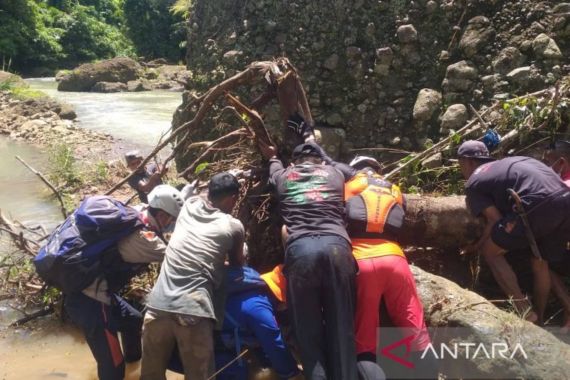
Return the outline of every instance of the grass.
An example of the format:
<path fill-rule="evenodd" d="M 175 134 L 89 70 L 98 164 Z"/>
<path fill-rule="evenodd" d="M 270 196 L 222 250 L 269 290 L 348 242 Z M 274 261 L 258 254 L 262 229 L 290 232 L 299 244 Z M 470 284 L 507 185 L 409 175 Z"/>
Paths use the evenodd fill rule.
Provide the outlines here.
<path fill-rule="evenodd" d="M 32 89 L 25 87 L 15 87 L 10 90 L 11 95 L 15 98 L 20 100 L 39 99 L 46 98 L 47 96 L 44 92 L 37 90 Z"/>

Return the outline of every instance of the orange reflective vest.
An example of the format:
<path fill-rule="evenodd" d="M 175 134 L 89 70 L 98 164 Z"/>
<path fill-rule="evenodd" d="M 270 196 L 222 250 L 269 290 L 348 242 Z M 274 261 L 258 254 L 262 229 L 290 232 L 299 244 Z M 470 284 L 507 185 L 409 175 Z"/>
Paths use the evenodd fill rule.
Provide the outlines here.
<path fill-rule="evenodd" d="M 397 208 L 401 210 L 399 218 L 403 218 L 404 199 L 399 187 L 383 180 L 381 176 L 374 173 L 358 172 L 345 186 L 345 199 L 347 203 L 347 207 L 353 204 L 363 205 L 360 217 L 354 215 L 359 212 L 349 212 L 349 230 L 351 234 L 354 258 L 360 259 L 393 255 L 405 256 L 401 247 L 395 242 L 385 238 L 386 225 L 392 212 Z"/>
<path fill-rule="evenodd" d="M 286 290 L 287 284 L 286 279 L 282 271 L 283 265 L 278 265 L 270 272 L 265 273 L 260 276 L 267 284 L 270 289 L 277 299 L 281 302 L 286 303 Z"/>

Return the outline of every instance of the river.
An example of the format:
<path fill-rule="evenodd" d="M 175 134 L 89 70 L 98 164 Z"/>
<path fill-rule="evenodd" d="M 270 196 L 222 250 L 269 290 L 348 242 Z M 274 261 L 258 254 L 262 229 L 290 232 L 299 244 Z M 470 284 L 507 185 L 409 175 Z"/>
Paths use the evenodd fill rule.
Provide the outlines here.
<path fill-rule="evenodd" d="M 31 88 L 40 90 L 57 99 L 72 104 L 78 116 L 79 126 L 112 135 L 122 145 L 139 148 L 144 152 L 150 151 L 162 134 L 169 130 L 173 112 L 181 101 L 181 93 L 162 91 L 134 93 L 114 93 L 110 94 L 57 92 L 54 78 L 27 79 Z M 0 379 L 50 379 L 91 380 L 97 378 L 95 362 L 80 333 L 71 327 L 49 318 L 40 324 L 41 328 L 14 330 L 3 329 L 17 314 L 5 302 L 0 304 Z M 42 182 L 15 159 L 17 154 L 39 170 L 48 171 L 48 154 L 46 150 L 0 137 L 0 210 L 25 223 L 40 223 L 48 227 L 54 227 L 61 219 L 59 208 Z M 138 379 L 138 363 L 137 363 L 127 368 L 127 379 Z M 10 251 L 9 245 L 0 241 L 0 257 Z M 169 379 L 182 379 L 177 375 L 169 374 Z"/>

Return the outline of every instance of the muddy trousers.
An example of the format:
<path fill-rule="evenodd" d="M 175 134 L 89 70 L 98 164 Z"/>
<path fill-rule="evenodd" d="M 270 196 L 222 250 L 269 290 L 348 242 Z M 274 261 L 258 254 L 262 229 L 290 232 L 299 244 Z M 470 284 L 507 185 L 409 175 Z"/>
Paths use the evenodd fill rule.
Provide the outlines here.
<path fill-rule="evenodd" d="M 341 237 L 332 235 L 300 238 L 289 244 L 286 250 L 284 272 L 288 283 L 287 298 L 293 326 L 300 351 L 301 359 L 306 379 L 356 380 L 357 375 L 354 333 L 355 282 L 356 263 L 352 255 L 349 243 Z"/>
<path fill-rule="evenodd" d="M 141 359 L 141 333 L 143 320 L 141 313 L 131 306 L 123 299 L 116 295 L 112 295 L 112 305 L 107 305 L 81 293 L 65 296 L 64 306 L 66 311 L 72 321 L 82 329 L 86 340 L 97 363 L 98 376 L 100 380 L 120 380 L 124 379 L 125 361 L 132 362 Z M 121 339 L 124 351 L 124 357 L 117 333 L 121 331 Z"/>

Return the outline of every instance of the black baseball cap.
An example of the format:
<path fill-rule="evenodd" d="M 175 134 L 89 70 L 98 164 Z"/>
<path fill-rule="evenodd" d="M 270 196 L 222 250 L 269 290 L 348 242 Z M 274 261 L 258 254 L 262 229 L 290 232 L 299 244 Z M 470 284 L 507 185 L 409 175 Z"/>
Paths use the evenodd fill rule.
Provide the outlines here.
<path fill-rule="evenodd" d="M 210 199 L 217 199 L 221 198 L 225 196 L 229 196 L 234 195 L 239 193 L 240 186 L 237 178 L 233 175 L 227 172 L 221 172 L 211 177 L 208 188 L 208 195 Z"/>
<path fill-rule="evenodd" d="M 316 157 L 322 157 L 321 148 L 317 144 L 310 142 L 301 144 L 294 148 L 292 155 L 293 160 L 303 157 L 311 156 Z"/>
<path fill-rule="evenodd" d="M 482 161 L 494 161 L 495 159 L 489 155 L 489 151 L 485 144 L 482 142 L 474 140 L 468 140 L 461 144 L 458 149 L 457 154 L 458 158 L 465 158 L 474 159 Z"/>

